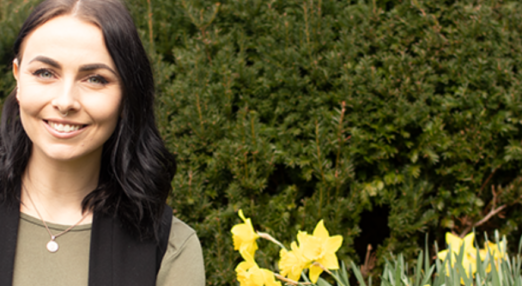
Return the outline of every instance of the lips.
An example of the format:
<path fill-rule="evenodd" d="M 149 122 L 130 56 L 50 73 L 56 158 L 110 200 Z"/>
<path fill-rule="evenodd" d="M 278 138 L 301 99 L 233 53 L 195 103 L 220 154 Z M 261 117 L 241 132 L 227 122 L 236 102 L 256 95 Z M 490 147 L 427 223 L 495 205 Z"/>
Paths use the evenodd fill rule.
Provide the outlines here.
<path fill-rule="evenodd" d="M 74 124 L 60 123 L 50 121 L 46 121 L 49 126 L 56 131 L 62 133 L 68 133 L 72 132 L 77 131 L 85 126 L 85 125 Z"/>

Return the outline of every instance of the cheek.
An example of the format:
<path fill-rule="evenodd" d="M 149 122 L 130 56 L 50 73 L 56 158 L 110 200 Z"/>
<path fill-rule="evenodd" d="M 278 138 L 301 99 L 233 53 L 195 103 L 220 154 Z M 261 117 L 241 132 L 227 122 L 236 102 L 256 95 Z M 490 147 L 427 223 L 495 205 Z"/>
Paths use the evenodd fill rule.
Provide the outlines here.
<path fill-rule="evenodd" d="M 56 93 L 57 91 L 52 89 L 56 88 L 49 85 L 42 85 L 26 79 L 22 77 L 20 81 L 19 87 L 16 96 L 18 100 L 20 108 L 20 112 L 26 113 L 27 114 L 34 115 L 40 111 L 46 104 L 49 100 L 49 96 Z"/>
<path fill-rule="evenodd" d="M 85 98 L 83 101 L 83 106 L 89 114 L 92 119 L 97 123 L 104 126 L 107 130 L 104 132 L 110 132 L 111 134 L 115 127 L 119 118 L 120 114 L 121 94 L 114 92 L 116 93 L 108 93 L 101 96 L 94 96 L 90 98 Z"/>
<path fill-rule="evenodd" d="M 40 111 L 45 104 L 45 98 L 42 96 L 33 96 L 36 94 L 42 94 L 42 89 L 34 90 L 29 87 L 25 87 L 20 90 L 17 94 L 20 110 L 21 115 L 26 114 L 24 115 L 28 115 L 35 116 Z"/>

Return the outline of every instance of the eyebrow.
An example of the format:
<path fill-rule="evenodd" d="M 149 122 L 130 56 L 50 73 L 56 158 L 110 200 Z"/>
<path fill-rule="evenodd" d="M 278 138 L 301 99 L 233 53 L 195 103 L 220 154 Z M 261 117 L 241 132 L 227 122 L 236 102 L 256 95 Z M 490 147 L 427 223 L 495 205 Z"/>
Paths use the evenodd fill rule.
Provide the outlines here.
<path fill-rule="evenodd" d="M 91 71 L 99 69 L 106 69 L 113 73 L 116 77 L 117 76 L 119 75 L 111 68 L 105 64 L 101 63 L 96 63 L 94 64 L 89 64 L 81 66 L 79 70 L 80 72 Z M 63 67 L 56 61 L 50 58 L 42 56 L 37 56 L 37 57 L 30 61 L 29 63 L 31 63 L 35 61 L 38 61 L 49 65 L 55 68 L 60 69 Z"/>
<path fill-rule="evenodd" d="M 79 70 L 80 72 L 91 71 L 99 69 L 106 69 L 113 73 L 115 76 L 119 76 L 118 75 L 113 69 L 106 65 L 101 63 L 96 63 L 98 64 L 90 64 L 82 66 L 81 66 Z"/>
<path fill-rule="evenodd" d="M 57 62 L 50 58 L 42 56 L 37 56 L 37 57 L 30 61 L 29 63 L 31 63 L 35 61 L 38 61 L 49 65 L 56 68 L 61 69 L 61 65 Z"/>

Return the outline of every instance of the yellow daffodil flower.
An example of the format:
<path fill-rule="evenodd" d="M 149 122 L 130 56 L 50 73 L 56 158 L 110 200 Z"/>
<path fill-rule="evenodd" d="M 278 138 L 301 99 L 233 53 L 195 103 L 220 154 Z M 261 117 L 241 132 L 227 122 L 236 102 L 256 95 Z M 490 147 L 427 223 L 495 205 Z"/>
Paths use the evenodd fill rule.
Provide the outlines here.
<path fill-rule="evenodd" d="M 305 232 L 299 232 L 297 238 L 300 248 L 305 259 L 309 261 L 318 263 L 327 269 L 334 270 L 340 269 L 339 268 L 338 260 L 335 252 L 341 247 L 343 239 L 341 235 L 337 235 L 330 237 L 328 232 L 324 225 L 323 219 L 317 225 L 312 235 L 310 235 Z M 319 275 L 324 271 L 321 267 L 312 264 L 308 267 L 310 271 L 309 275 L 310 279 L 313 283 L 317 282 Z"/>
<path fill-rule="evenodd" d="M 452 267 L 453 267 L 463 244 L 464 246 L 464 253 L 462 263 L 468 277 L 473 276 L 476 272 L 477 259 L 484 261 L 489 252 L 492 256 L 491 258 L 497 266 L 506 255 L 506 251 L 503 246 L 505 244 L 498 245 L 489 241 L 484 243 L 484 249 L 479 249 L 479 257 L 477 257 L 477 251 L 474 246 L 474 233 L 470 233 L 463 239 L 460 238 L 450 233 L 446 233 L 446 242 L 451 250 L 452 255 Z M 449 250 L 444 250 L 437 253 L 438 258 L 442 260 L 446 259 L 449 252 Z M 491 266 L 489 263 L 485 271 L 489 273 L 491 270 Z M 449 275 L 448 271 L 447 275 Z"/>
<path fill-rule="evenodd" d="M 507 254 L 506 253 L 506 248 L 505 250 L 502 244 L 500 246 L 494 243 L 488 241 L 484 243 L 484 248 L 485 252 L 488 252 L 492 254 L 493 256 L 492 258 L 496 261 L 505 258 Z"/>
<path fill-rule="evenodd" d="M 473 245 L 474 241 L 474 233 L 470 233 L 462 239 L 448 232 L 446 234 L 446 242 L 448 246 L 448 250 L 440 251 L 437 255 L 438 258 L 442 260 L 446 259 L 450 248 L 452 255 L 452 268 L 456 261 L 463 244 L 464 246 L 463 250 L 464 252 L 462 264 L 466 272 L 467 277 L 471 277 L 476 271 L 476 267 L 477 257 L 476 258 L 477 250 Z M 478 258 L 481 259 L 481 257 Z"/>
<path fill-rule="evenodd" d="M 304 257 L 302 252 L 300 248 L 298 247 L 296 242 L 292 242 L 290 252 L 283 248 L 280 252 L 280 256 L 281 258 L 279 262 L 279 268 L 282 275 L 291 279 L 295 281 L 298 281 L 300 277 L 303 270 L 309 266 L 311 262 Z"/>
<path fill-rule="evenodd" d="M 507 252 L 506 254 L 506 249 L 504 249 L 503 244 L 498 245 L 494 243 L 488 241 L 484 243 L 484 249 L 480 251 L 484 254 L 480 256 L 483 261 L 488 253 L 493 256 L 489 258 L 494 261 L 494 263 L 498 269 L 499 264 L 502 262 L 502 259 L 506 258 Z M 491 270 L 491 264 L 488 264 L 486 271 L 488 274 Z"/>
<path fill-rule="evenodd" d="M 281 286 L 281 282 L 275 280 L 274 273 L 266 269 L 260 268 L 254 260 L 252 256 L 249 256 L 249 252 L 245 252 L 241 254 L 246 259 L 238 265 L 235 270 L 237 274 L 237 279 L 241 286 Z"/>
<path fill-rule="evenodd" d="M 243 221 L 244 223 L 233 226 L 231 230 L 233 237 L 234 250 L 239 250 L 242 254 L 246 252 L 252 257 L 254 257 L 255 252 L 258 248 L 256 240 L 259 236 L 254 230 L 251 220 L 246 218 L 241 210 L 239 210 L 239 216 Z"/>

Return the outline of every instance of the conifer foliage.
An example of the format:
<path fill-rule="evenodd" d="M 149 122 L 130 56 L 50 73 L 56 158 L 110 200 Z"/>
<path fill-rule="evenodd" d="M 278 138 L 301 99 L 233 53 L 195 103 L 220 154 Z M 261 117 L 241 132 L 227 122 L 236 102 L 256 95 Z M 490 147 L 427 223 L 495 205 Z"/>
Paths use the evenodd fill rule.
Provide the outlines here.
<path fill-rule="evenodd" d="M 362 264 L 364 257 L 358 257 L 353 241 L 376 228 L 390 228 L 388 237 L 379 237 L 373 247 L 378 257 L 375 274 L 389 252 L 402 253 L 411 260 L 423 246 L 426 231 L 443 246 L 445 231 L 464 234 L 475 228 L 481 231 L 497 229 L 511 241 L 518 241 L 522 214 L 518 206 L 521 200 L 522 128 L 522 5 L 517 1 L 485 0 L 439 1 L 417 0 L 240 0 L 127 0 L 154 66 L 157 89 L 157 118 L 161 132 L 170 150 L 177 155 L 179 166 L 169 201 L 176 215 L 195 228 L 203 244 L 209 285 L 230 285 L 235 283 L 234 267 L 241 258 L 234 252 L 229 228 L 238 222 L 236 211 L 242 209 L 262 229 L 289 243 L 297 229 L 310 231 L 321 218 L 331 232 L 343 235 L 344 243 L 338 253 L 341 259 Z M 33 1 L 0 1 L 0 96 L 4 99 L 14 85 L 10 71 L 12 42 Z M 256 259 L 262 267 L 276 269 L 277 248 L 267 244 Z M 382 225 L 361 225 L 361 215 L 371 215 L 376 206 L 385 209 L 387 223 Z"/>

